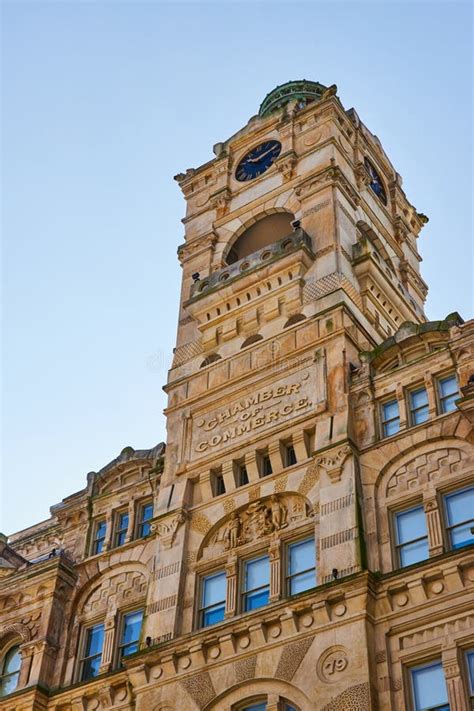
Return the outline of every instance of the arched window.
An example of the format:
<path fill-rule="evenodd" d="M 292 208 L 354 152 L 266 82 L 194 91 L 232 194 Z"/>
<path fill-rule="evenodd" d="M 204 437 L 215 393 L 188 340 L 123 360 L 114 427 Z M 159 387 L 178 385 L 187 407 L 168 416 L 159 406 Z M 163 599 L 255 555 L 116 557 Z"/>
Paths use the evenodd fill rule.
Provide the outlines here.
<path fill-rule="evenodd" d="M 299 313 L 291 316 L 289 318 L 284 325 L 284 329 L 285 328 L 289 327 L 301 321 L 306 319 L 306 315 Z"/>
<path fill-rule="evenodd" d="M 223 357 L 216 353 L 214 353 L 207 356 L 202 363 L 201 362 L 200 368 L 206 367 L 206 366 L 219 360 Z"/>
<path fill-rule="evenodd" d="M 18 685 L 21 662 L 21 654 L 19 645 L 16 645 L 9 648 L 6 652 L 1 662 L 0 685 L 0 698 L 15 691 Z"/>
<path fill-rule="evenodd" d="M 260 334 L 255 334 L 250 336 L 242 343 L 241 347 L 242 349 L 248 346 L 261 340 L 263 340 L 263 336 Z"/>
<path fill-rule="evenodd" d="M 263 248 L 276 242 L 286 236 L 292 234 L 293 230 L 291 224 L 295 217 L 293 213 L 287 212 L 282 212 L 265 216 L 253 224 L 237 239 L 228 253 L 226 259 L 228 265 L 232 264 L 254 253 Z"/>
<path fill-rule="evenodd" d="M 387 198 L 385 189 L 381 178 L 379 174 L 371 162 L 366 158 L 364 160 L 365 166 L 369 174 L 370 178 L 370 187 L 373 192 L 377 195 L 384 205 L 387 205 Z"/>

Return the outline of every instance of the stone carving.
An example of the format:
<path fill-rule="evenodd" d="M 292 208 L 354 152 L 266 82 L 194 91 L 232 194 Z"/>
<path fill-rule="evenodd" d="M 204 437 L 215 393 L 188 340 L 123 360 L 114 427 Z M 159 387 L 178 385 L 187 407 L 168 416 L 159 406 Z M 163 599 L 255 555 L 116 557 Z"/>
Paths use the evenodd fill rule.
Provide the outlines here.
<path fill-rule="evenodd" d="M 299 493 L 300 493 L 304 496 L 306 496 L 317 482 L 319 479 L 319 470 L 314 461 L 308 467 L 304 476 L 298 488 Z"/>
<path fill-rule="evenodd" d="M 339 675 L 347 668 L 349 663 L 347 650 L 341 646 L 334 646 L 326 650 L 320 657 L 317 664 L 317 674 L 322 681 L 328 683 L 334 683 L 339 682 Z"/>
<path fill-rule="evenodd" d="M 212 525 L 208 518 L 202 514 L 197 514 L 192 516 L 191 523 L 191 528 L 204 535 L 211 529 Z"/>
<path fill-rule="evenodd" d="M 185 521 L 187 517 L 185 512 L 181 510 L 172 518 L 166 521 L 161 522 L 159 521 L 151 525 L 151 529 L 160 539 L 165 548 L 168 548 L 172 546 L 176 537 L 177 532 L 179 528 Z"/>
<path fill-rule="evenodd" d="M 228 522 L 219 530 L 214 538 L 214 542 L 223 541 L 225 550 L 232 549 L 240 545 L 250 542 L 288 526 L 288 512 L 287 508 L 276 495 L 272 495 L 268 506 L 261 501 L 257 501 L 250 503 L 245 511 L 240 515 L 234 512 Z"/>
<path fill-rule="evenodd" d="M 31 639 L 31 633 L 28 627 L 21 623 L 11 623 L 0 627 L 0 640 L 7 636 L 11 635 L 17 637 L 21 639 L 23 643 L 29 642 Z"/>
<path fill-rule="evenodd" d="M 323 707 L 322 711 L 346 711 L 349 709 L 352 711 L 367 711 L 371 708 L 370 701 L 370 697 L 369 682 L 353 686 L 343 692 L 337 696 L 328 704 Z"/>
<path fill-rule="evenodd" d="M 463 463 L 467 458 L 466 454 L 463 450 L 451 448 L 445 448 L 419 455 L 400 467 L 390 478 L 387 483 L 384 496 L 388 497 L 416 489 L 423 488 L 426 484 L 443 476 L 454 473 L 459 470 Z"/>
<path fill-rule="evenodd" d="M 234 667 L 236 680 L 237 683 L 250 679 L 254 678 L 256 669 L 257 656 L 255 655 L 239 660 L 234 663 Z"/>
<path fill-rule="evenodd" d="M 246 508 L 240 511 L 233 511 L 227 521 L 220 526 L 204 544 L 203 553 L 206 557 L 222 553 L 270 535 L 306 519 L 308 517 L 313 515 L 304 499 L 296 495 L 281 496 L 274 494 L 265 500 L 252 501 Z"/>
<path fill-rule="evenodd" d="M 313 635 L 302 640 L 286 645 L 283 649 L 275 673 L 275 678 L 291 681 L 301 663 L 309 649 L 314 639 Z"/>
<path fill-rule="evenodd" d="M 346 444 L 334 452 L 317 458 L 316 461 L 316 465 L 325 470 L 332 483 L 340 481 L 342 474 L 343 463 L 347 457 L 351 452 L 350 446 Z"/>
<path fill-rule="evenodd" d="M 82 615 L 87 616 L 101 612 L 105 612 L 109 609 L 116 609 L 125 601 L 129 603 L 143 599 L 146 595 L 147 583 L 145 576 L 139 571 L 131 571 L 127 572 L 118 573 L 114 576 L 107 578 L 91 592 L 84 604 L 82 610 Z"/>
<path fill-rule="evenodd" d="M 212 682 L 211 678 L 208 672 L 205 672 L 180 681 L 186 691 L 192 698 L 199 708 L 201 709 L 213 699 L 215 695 L 215 691 Z"/>

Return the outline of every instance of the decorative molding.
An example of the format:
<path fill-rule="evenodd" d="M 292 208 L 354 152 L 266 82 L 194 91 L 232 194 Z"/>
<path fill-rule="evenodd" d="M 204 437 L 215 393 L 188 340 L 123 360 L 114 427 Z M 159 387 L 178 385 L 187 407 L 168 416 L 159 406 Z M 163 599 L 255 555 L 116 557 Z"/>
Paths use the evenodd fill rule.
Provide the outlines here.
<path fill-rule="evenodd" d="M 286 681 L 291 681 L 313 642 L 315 636 L 311 636 L 301 640 L 284 646 L 275 673 L 275 678 L 282 679 Z"/>
<path fill-rule="evenodd" d="M 252 655 L 252 656 L 239 660 L 234 663 L 235 678 L 237 683 L 245 681 L 250 679 L 255 678 L 256 665 L 257 661 L 257 655 Z"/>
<path fill-rule="evenodd" d="M 187 520 L 187 513 L 182 509 L 172 518 L 165 521 L 157 521 L 151 524 L 151 531 L 155 533 L 162 543 L 165 548 L 170 548 L 173 544 L 180 526 Z"/>
<path fill-rule="evenodd" d="M 324 455 L 316 459 L 316 465 L 323 469 L 324 469 L 330 480 L 334 483 L 340 481 L 342 474 L 343 465 L 346 459 L 352 451 L 349 445 L 346 444 L 333 453 Z"/>
<path fill-rule="evenodd" d="M 343 530 L 324 538 L 322 538 L 320 542 L 322 551 L 327 549 L 341 544 L 352 540 L 356 539 L 358 534 L 358 530 L 355 526 L 354 528 Z"/>
<path fill-rule="evenodd" d="M 201 709 L 209 703 L 215 696 L 215 691 L 209 672 L 203 672 L 199 674 L 188 678 L 181 681 L 181 684 L 197 705 Z"/>
<path fill-rule="evenodd" d="M 321 711 L 349 711 L 368 711 L 371 709 L 370 692 L 370 688 L 369 681 L 365 683 L 356 685 L 349 688 L 337 696 L 328 704 L 323 707 Z"/>

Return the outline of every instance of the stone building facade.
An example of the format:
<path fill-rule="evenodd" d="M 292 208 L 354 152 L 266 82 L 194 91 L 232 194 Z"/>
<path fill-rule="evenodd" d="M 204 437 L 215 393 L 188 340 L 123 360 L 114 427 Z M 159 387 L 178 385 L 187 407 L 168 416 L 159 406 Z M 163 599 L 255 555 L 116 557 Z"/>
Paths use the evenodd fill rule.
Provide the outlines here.
<path fill-rule="evenodd" d="M 0 708 L 4 711 L 94 711 L 104 709 L 147 711 L 270 711 L 467 710 L 473 708 L 474 642 L 473 605 L 474 580 L 473 347 L 474 325 L 454 314 L 430 323 L 423 313 L 427 287 L 420 275 L 417 236 L 427 220 L 405 197 L 402 181 L 375 135 L 338 99 L 335 88 L 304 80 L 283 85 L 271 92 L 245 127 L 215 148 L 212 161 L 175 177 L 186 199 L 185 240 L 178 251 L 183 272 L 177 342 L 167 384 L 167 442 L 145 451 L 128 447 L 102 470 L 88 474 L 86 487 L 51 508 L 50 519 L 0 541 Z"/>

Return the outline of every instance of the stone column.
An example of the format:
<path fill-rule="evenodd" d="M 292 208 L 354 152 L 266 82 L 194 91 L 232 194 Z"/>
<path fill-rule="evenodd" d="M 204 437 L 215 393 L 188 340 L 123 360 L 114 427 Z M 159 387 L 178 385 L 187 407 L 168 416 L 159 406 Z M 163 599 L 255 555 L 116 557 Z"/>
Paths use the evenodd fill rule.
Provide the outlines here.
<path fill-rule="evenodd" d="M 403 386 L 398 382 L 396 389 L 396 397 L 398 402 L 400 422 L 400 430 L 406 429 L 408 425 L 408 417 Z"/>
<path fill-rule="evenodd" d="M 438 504 L 437 498 L 430 493 L 423 498 L 423 504 L 426 517 L 428 534 L 429 550 L 430 556 L 434 556 L 443 552 L 443 538 L 440 514 Z"/>
<path fill-rule="evenodd" d="M 107 616 L 104 623 L 104 639 L 100 669 L 100 673 L 108 672 L 112 667 L 114 659 L 115 636 L 115 632 L 117 617 L 115 610 L 112 612 L 108 612 Z M 117 634 L 120 634 L 119 630 L 117 630 Z"/>
<path fill-rule="evenodd" d="M 450 706 L 450 711 L 469 711 L 468 705 L 463 684 L 457 649 L 454 647 L 442 651 L 442 663 L 447 685 L 448 694 L 448 698 Z"/>
<path fill-rule="evenodd" d="M 281 547 L 279 539 L 275 537 L 271 540 L 269 549 L 270 567 L 270 594 L 269 598 L 270 602 L 274 602 L 280 599 L 281 595 Z"/>
<path fill-rule="evenodd" d="M 268 453 L 270 458 L 272 469 L 273 474 L 279 473 L 282 469 L 282 461 L 281 450 L 279 441 L 273 442 L 268 445 Z"/>
<path fill-rule="evenodd" d="M 19 679 L 18 684 L 18 688 L 21 688 L 27 685 L 30 679 L 30 675 L 34 653 L 35 653 L 35 643 L 27 642 L 22 644 L 20 648 L 21 656 L 21 662 Z"/>
<path fill-rule="evenodd" d="M 202 501 L 206 502 L 211 501 L 214 496 L 211 483 L 211 471 L 208 471 L 201 474 L 199 478 L 199 483 L 201 490 Z"/>
<path fill-rule="evenodd" d="M 106 515 L 106 533 L 103 547 L 103 551 L 106 551 L 110 549 L 112 544 L 112 524 L 113 520 L 111 511 L 108 511 Z"/>
<path fill-rule="evenodd" d="M 233 491 L 236 487 L 235 482 L 233 461 L 232 460 L 228 461 L 225 461 L 222 466 L 222 470 L 224 481 L 226 493 Z"/>
<path fill-rule="evenodd" d="M 424 385 L 426 389 L 427 393 L 428 400 L 429 414 L 430 419 L 436 416 L 437 408 L 436 395 L 431 376 L 432 374 L 426 373 L 424 377 Z"/>
<path fill-rule="evenodd" d="M 295 451 L 296 457 L 298 463 L 306 461 L 308 457 L 305 441 L 304 431 L 300 431 L 296 432 L 292 435 L 292 443 Z"/>
<path fill-rule="evenodd" d="M 136 509 L 135 500 L 133 496 L 129 503 L 128 508 L 128 517 L 129 515 L 128 527 L 125 539 L 125 543 L 129 542 L 133 539 L 134 535 L 135 525 L 135 519 Z"/>
<path fill-rule="evenodd" d="M 249 481 L 251 483 L 255 483 L 259 480 L 259 476 L 257 460 L 255 451 L 245 454 L 244 459 Z"/>
<path fill-rule="evenodd" d="M 231 554 L 228 559 L 225 567 L 226 573 L 226 580 L 227 584 L 225 618 L 231 618 L 236 614 L 238 593 L 237 586 L 237 576 L 238 562 L 236 554 Z"/>

